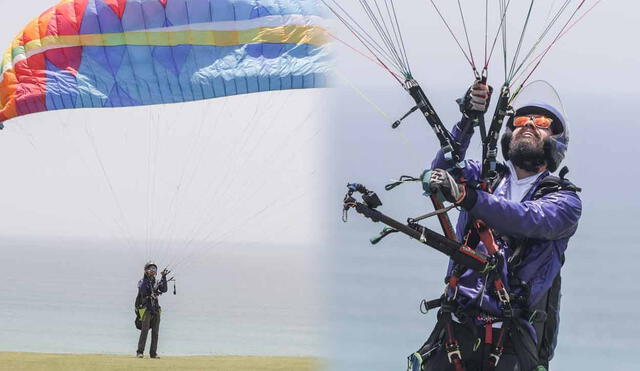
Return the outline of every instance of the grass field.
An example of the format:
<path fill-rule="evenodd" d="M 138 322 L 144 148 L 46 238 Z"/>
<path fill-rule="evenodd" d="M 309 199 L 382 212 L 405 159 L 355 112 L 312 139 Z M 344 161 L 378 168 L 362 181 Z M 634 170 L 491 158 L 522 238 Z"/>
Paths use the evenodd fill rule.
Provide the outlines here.
<path fill-rule="evenodd" d="M 39 370 L 64 371 L 87 370 L 97 371 L 104 370 L 202 370 L 239 371 L 318 371 L 322 369 L 320 360 L 315 358 L 299 357 L 268 357 L 246 356 L 196 356 L 174 357 L 169 356 L 158 359 L 139 359 L 132 355 L 82 355 L 0 352 L 0 371 L 23 371 Z"/>

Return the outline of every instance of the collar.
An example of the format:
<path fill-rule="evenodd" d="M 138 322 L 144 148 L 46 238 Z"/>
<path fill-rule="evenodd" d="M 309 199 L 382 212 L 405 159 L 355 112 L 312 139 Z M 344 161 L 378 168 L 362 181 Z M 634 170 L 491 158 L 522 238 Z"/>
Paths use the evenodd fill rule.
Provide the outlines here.
<path fill-rule="evenodd" d="M 511 161 L 505 161 L 506 168 L 506 172 L 493 194 L 500 197 L 506 197 L 507 192 L 510 191 L 512 181 L 514 181 L 518 184 L 524 184 L 527 182 L 531 182 L 531 186 L 529 190 L 523 199 L 523 200 L 528 200 L 532 197 L 533 193 L 543 179 L 550 174 L 549 170 L 545 170 L 537 174 L 533 175 L 529 177 L 518 180 L 516 175 L 515 168 Z"/>
<path fill-rule="evenodd" d="M 531 183 L 538 178 L 541 174 L 545 172 L 544 170 L 536 174 L 520 179 L 517 178 L 517 175 L 515 167 L 512 162 L 509 160 L 505 162 L 509 171 L 510 175 L 510 179 L 514 184 L 518 184 L 520 185 L 524 184 Z"/>

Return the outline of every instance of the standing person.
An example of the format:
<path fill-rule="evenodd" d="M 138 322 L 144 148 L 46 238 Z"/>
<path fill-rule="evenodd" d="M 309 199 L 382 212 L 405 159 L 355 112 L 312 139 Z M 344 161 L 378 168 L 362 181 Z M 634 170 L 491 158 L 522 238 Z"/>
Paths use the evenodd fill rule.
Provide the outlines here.
<path fill-rule="evenodd" d="M 501 143 L 505 163 L 498 167 L 499 175 L 492 193 L 469 186 L 470 182 L 481 180 L 482 164 L 468 160 L 461 172 L 464 180 L 459 182 L 445 169 L 449 168 L 441 150 L 433 162 L 428 182 L 432 190 L 440 190 L 445 198 L 459 206 L 461 210 L 456 230 L 457 238 L 480 252 L 490 255 L 494 252 L 496 269 L 482 273 L 456 265 L 451 260 L 447 273 L 447 287 L 443 296 L 433 307 L 440 306 L 437 325 L 421 349 L 409 357 L 409 371 L 489 371 L 538 371 L 547 370 L 556 344 L 559 323 L 560 271 L 570 237 L 576 232 L 582 208 L 577 187 L 564 178 L 566 168 L 560 171 L 560 177 L 551 176 L 564 158 L 568 141 L 567 123 L 559 98 L 545 101 L 545 96 L 526 98 L 524 90 L 514 106 L 515 114 L 509 118 Z M 451 132 L 465 153 L 474 130 L 462 137 L 463 129 L 470 117 L 486 112 L 490 95 L 490 87 L 477 82 L 468 92 L 461 104 L 463 119 Z"/>
<path fill-rule="evenodd" d="M 160 358 L 157 354 L 157 350 L 161 312 L 161 308 L 158 301 L 158 296 L 167 291 L 167 280 L 166 275 L 170 272 L 165 268 L 161 273 L 161 278 L 158 283 L 155 278 L 158 270 L 156 263 L 149 262 L 144 265 L 144 276 L 138 283 L 138 293 L 135 304 L 137 316 L 141 324 L 141 331 L 138 344 L 137 353 L 137 358 L 143 358 L 146 341 L 149 330 L 151 329 L 152 333 L 149 353 L 151 358 Z"/>

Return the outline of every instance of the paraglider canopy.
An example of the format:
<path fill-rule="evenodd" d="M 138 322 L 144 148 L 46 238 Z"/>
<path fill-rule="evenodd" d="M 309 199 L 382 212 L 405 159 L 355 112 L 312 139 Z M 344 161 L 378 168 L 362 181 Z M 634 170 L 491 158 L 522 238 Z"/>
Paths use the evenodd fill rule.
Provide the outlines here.
<path fill-rule="evenodd" d="M 76 108 L 119 107 L 183 102 L 265 91 L 321 87 L 325 85 L 324 74 L 327 70 L 323 21 L 320 10 L 313 1 L 295 0 L 280 1 L 256 0 L 161 0 L 154 1 L 123 0 L 64 0 L 37 17 L 18 34 L 2 57 L 0 68 L 0 122 L 22 115 L 43 111 Z"/>

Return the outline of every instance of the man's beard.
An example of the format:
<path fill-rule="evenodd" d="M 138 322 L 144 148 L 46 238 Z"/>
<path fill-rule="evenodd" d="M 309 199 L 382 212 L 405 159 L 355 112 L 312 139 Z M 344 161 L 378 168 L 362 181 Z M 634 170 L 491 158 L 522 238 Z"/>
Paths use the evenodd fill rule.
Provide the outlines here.
<path fill-rule="evenodd" d="M 509 158 L 515 166 L 530 172 L 538 172 L 540 167 L 545 164 L 545 154 L 542 141 L 535 143 L 525 140 L 519 140 L 514 137 L 511 142 L 509 150 Z"/>

